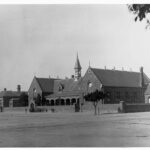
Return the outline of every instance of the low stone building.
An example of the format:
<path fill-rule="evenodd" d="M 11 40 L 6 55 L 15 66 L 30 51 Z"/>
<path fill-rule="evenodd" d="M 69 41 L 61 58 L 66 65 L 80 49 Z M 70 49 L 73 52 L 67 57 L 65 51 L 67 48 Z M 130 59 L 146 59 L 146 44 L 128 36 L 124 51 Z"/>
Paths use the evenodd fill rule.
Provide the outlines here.
<path fill-rule="evenodd" d="M 34 77 L 31 84 L 29 89 L 28 91 L 29 101 L 29 105 L 32 105 L 32 107 L 35 107 L 35 105 L 44 105 L 46 100 L 45 97 L 49 95 L 49 94 L 53 94 L 54 81 L 58 79 L 50 78 L 40 78 Z M 42 102 L 38 102 L 37 103 L 37 99 L 40 99 L 38 100 Z M 37 104 L 38 103 L 40 104 Z"/>
<path fill-rule="evenodd" d="M 6 107 L 16 107 L 27 106 L 28 104 L 28 93 L 25 91 L 21 91 L 21 87 L 19 84 L 17 87 L 17 91 L 8 91 L 5 87 L 4 91 L 1 91 L 0 94 L 0 100 L 1 106 Z M 26 98 L 26 102 L 24 102 L 25 99 L 23 98 Z M 21 99 L 22 97 L 22 101 Z"/>
<path fill-rule="evenodd" d="M 29 105 L 33 108 L 36 104 L 39 98 L 37 97 L 40 97 L 41 101 L 44 102 L 43 105 L 72 105 L 79 102 L 81 98 L 82 93 L 80 89 L 79 84 L 80 84 L 82 79 L 81 74 L 81 67 L 78 56 L 77 57 L 74 69 L 75 69 L 75 75 L 71 75 L 73 76 L 69 79 L 69 78 L 64 79 L 50 78 L 40 78 L 34 77 L 33 81 L 32 82 L 28 91 L 29 95 Z"/>

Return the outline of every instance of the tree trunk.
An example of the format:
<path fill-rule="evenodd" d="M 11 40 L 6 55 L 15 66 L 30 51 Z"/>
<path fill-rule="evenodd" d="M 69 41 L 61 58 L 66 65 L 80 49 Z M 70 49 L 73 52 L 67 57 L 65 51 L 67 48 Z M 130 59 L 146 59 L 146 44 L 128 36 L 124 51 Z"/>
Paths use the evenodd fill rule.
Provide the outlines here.
<path fill-rule="evenodd" d="M 97 115 L 97 105 L 98 103 L 97 102 L 93 102 L 94 107 L 95 111 L 95 115 Z"/>

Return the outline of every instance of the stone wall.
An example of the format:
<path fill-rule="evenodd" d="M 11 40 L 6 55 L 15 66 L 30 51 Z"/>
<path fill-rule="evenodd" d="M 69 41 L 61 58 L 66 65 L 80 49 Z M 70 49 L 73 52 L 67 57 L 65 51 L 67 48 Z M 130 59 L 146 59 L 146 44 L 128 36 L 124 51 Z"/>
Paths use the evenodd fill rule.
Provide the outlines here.
<path fill-rule="evenodd" d="M 120 101 L 120 105 L 118 111 L 123 113 L 138 112 L 146 112 L 150 111 L 150 104 L 138 103 L 140 104 L 129 104 L 122 101 L 121 103 Z"/>

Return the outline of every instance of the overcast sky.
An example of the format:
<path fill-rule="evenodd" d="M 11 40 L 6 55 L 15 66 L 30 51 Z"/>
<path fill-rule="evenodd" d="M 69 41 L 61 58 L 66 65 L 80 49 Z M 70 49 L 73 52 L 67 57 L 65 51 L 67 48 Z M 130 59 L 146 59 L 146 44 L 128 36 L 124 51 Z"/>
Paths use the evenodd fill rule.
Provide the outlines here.
<path fill-rule="evenodd" d="M 17 84 L 21 84 L 23 90 L 28 90 L 28 89 L 35 74 L 38 77 L 57 77 L 64 78 L 65 76 L 70 77 L 74 72 L 74 68 L 77 51 L 78 53 L 82 69 L 82 75 L 84 75 L 89 65 L 90 60 L 91 67 L 102 68 L 105 66 L 109 69 L 113 69 L 114 65 L 117 70 L 121 70 L 122 68 L 129 71 L 131 67 L 133 71 L 139 71 L 140 66 L 144 66 L 144 71 L 150 78 L 150 30 L 145 29 L 146 23 L 134 23 L 134 17 L 128 10 L 126 5 L 104 5 L 100 4 L 98 5 L 0 5 L 0 81 L 0 90 L 6 87 L 9 90 L 16 90 Z"/>

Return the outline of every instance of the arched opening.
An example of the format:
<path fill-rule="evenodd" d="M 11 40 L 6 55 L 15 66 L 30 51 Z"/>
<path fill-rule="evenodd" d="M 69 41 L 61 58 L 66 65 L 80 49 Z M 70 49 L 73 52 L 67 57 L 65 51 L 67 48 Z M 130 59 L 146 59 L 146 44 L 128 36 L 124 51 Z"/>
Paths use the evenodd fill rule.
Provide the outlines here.
<path fill-rule="evenodd" d="M 80 102 L 79 97 L 77 100 L 77 104 L 81 103 Z"/>
<path fill-rule="evenodd" d="M 72 99 L 71 100 L 71 105 L 75 104 L 76 103 L 76 99 L 74 98 Z"/>
<path fill-rule="evenodd" d="M 61 105 L 65 105 L 65 103 L 64 99 L 61 99 Z"/>
<path fill-rule="evenodd" d="M 56 99 L 56 100 L 55 104 L 58 105 L 60 105 L 60 99 Z"/>
<path fill-rule="evenodd" d="M 66 105 L 70 105 L 70 99 L 66 99 Z"/>
<path fill-rule="evenodd" d="M 50 105 L 53 106 L 55 105 L 53 98 L 50 102 Z"/>
<path fill-rule="evenodd" d="M 49 106 L 50 104 L 50 103 L 49 99 L 46 99 L 46 105 Z"/>
<path fill-rule="evenodd" d="M 35 106 L 32 102 L 30 105 L 30 112 L 34 112 L 35 108 Z"/>

